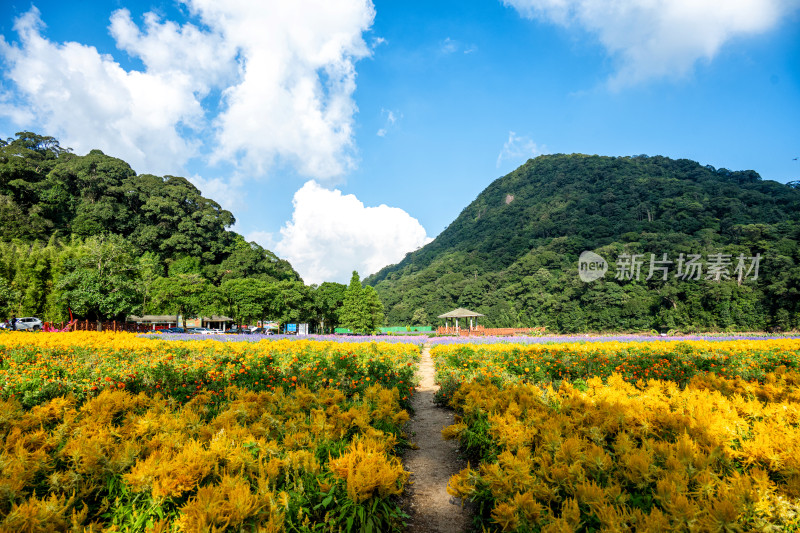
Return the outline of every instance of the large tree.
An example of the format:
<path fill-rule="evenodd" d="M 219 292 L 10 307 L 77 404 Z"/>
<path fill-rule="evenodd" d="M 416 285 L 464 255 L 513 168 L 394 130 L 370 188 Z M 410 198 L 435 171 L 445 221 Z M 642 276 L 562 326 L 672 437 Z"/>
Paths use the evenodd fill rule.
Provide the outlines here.
<path fill-rule="evenodd" d="M 238 324 L 250 323 L 265 319 L 270 311 L 270 282 L 253 278 L 240 278 L 227 280 L 219 288 L 224 301 L 227 314 Z"/>
<path fill-rule="evenodd" d="M 320 332 L 331 331 L 340 323 L 340 311 L 343 304 L 347 286 L 339 283 L 331 282 L 324 282 L 313 290 L 313 305 L 315 316 L 320 328 Z"/>
<path fill-rule="evenodd" d="M 339 316 L 341 325 L 357 333 L 370 333 L 376 330 L 382 325 L 384 317 L 383 312 L 383 305 L 373 287 L 362 288 L 358 273 L 354 271 L 349 285 L 345 292 L 343 303 Z"/>
<path fill-rule="evenodd" d="M 57 191 L 51 191 L 45 180 L 46 176 L 56 165 L 73 157 L 69 150 L 61 147 L 56 139 L 29 132 L 19 132 L 16 139 L 0 140 L 0 225 L 3 229 L 2 238 L 46 239 L 57 225 L 48 209 L 48 201 L 51 196 L 57 195 Z"/>
<path fill-rule="evenodd" d="M 363 291 L 362 295 L 368 314 L 368 325 L 369 331 L 376 331 L 384 324 L 384 308 L 383 304 L 373 286 L 366 286 Z"/>
<path fill-rule="evenodd" d="M 168 313 L 183 316 L 185 326 L 185 319 L 190 316 L 195 317 L 207 307 L 207 301 L 204 297 L 211 287 L 207 280 L 195 273 L 181 274 L 173 276 L 158 278 L 152 285 L 152 300 L 155 308 Z"/>
<path fill-rule="evenodd" d="M 60 299 L 63 305 L 71 307 L 78 316 L 94 320 L 113 319 L 124 320 L 126 316 L 141 309 L 138 279 L 138 264 L 135 260 L 133 246 L 119 235 L 110 234 L 90 238 L 78 249 L 76 255 L 66 261 L 66 271 L 58 285 Z"/>
<path fill-rule="evenodd" d="M 367 311 L 363 304 L 362 294 L 363 290 L 357 271 L 353 271 L 350 282 L 345 292 L 342 306 L 339 315 L 340 322 L 342 326 L 349 329 L 354 332 L 365 332 L 367 323 Z"/>
<path fill-rule="evenodd" d="M 270 306 L 272 317 L 282 324 L 304 322 L 308 321 L 313 315 L 312 309 L 313 303 L 311 289 L 300 281 L 283 280 L 279 282 L 270 284 L 271 302 Z"/>
<path fill-rule="evenodd" d="M 286 260 L 282 260 L 270 251 L 253 242 L 246 242 L 242 236 L 237 235 L 234 240 L 231 253 L 221 262 L 216 270 L 216 278 L 224 282 L 231 279 L 246 278 L 256 278 L 271 282 L 284 280 L 299 281 L 300 277 Z"/>

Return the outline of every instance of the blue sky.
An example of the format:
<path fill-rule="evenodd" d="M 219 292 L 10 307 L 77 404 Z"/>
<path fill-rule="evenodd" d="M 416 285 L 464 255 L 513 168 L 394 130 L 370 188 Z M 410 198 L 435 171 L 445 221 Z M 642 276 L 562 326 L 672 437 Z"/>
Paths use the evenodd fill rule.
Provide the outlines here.
<path fill-rule="evenodd" d="M 800 179 L 800 101 L 800 1 L 796 0 L 658 0 L 541 0 L 402 2 L 355 0 L 233 1 L 189 0 L 65 2 L 5 0 L 0 8 L 0 136 L 9 137 L 23 129 L 54 136 L 80 154 L 96 148 L 129 162 L 138 173 L 183 175 L 237 216 L 235 230 L 289 259 L 307 282 L 347 281 L 353 269 L 366 276 L 434 238 L 492 181 L 539 154 L 664 155 L 736 170 L 754 169 L 765 178 L 785 182 Z"/>

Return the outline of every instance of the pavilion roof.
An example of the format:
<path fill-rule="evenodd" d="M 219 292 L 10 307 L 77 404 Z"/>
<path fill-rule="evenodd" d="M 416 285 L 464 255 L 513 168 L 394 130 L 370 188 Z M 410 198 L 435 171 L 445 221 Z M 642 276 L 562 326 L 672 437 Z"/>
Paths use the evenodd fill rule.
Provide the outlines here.
<path fill-rule="evenodd" d="M 485 316 L 485 315 L 463 308 L 458 308 L 446 313 L 438 316 L 438 318 L 457 318 L 478 317 Z"/>

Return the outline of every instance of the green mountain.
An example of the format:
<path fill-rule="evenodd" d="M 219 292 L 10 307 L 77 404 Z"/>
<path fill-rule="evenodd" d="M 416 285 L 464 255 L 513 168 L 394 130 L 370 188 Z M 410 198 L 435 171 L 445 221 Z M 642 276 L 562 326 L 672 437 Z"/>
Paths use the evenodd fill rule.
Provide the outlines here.
<path fill-rule="evenodd" d="M 228 229 L 236 222 L 233 215 L 213 200 L 203 197 L 200 191 L 185 178 L 172 176 L 137 175 L 127 162 L 94 149 L 81 157 L 62 147 L 55 138 L 22 131 L 14 139 L 0 140 L 0 225 L 3 229 L 0 241 L 47 242 L 52 239 L 70 240 L 110 234 L 123 236 L 134 248 L 137 255 L 152 253 L 167 265 L 190 258 L 199 264 L 207 278 L 217 280 L 226 279 L 231 273 L 277 280 L 300 278 L 288 262 L 251 243 L 245 243 L 243 237 Z"/>
<path fill-rule="evenodd" d="M 610 157 L 559 154 L 537 157 L 489 185 L 434 241 L 366 279 L 384 301 L 388 324 L 436 322 L 435 316 L 459 306 L 485 313 L 487 326 L 545 326 L 554 331 L 640 330 L 665 327 L 683 329 L 796 329 L 800 322 L 800 190 L 791 185 L 762 180 L 755 171 L 733 171 L 658 156 Z M 608 264 L 608 272 L 598 280 L 584 283 L 578 273 L 578 258 L 583 251 L 596 251 Z M 688 269 L 696 263 L 701 270 Z"/>
<path fill-rule="evenodd" d="M 290 263 L 229 229 L 235 223 L 233 215 L 203 194 L 185 178 L 172 176 L 137 175 L 127 163 L 95 149 L 83 156 L 61 147 L 57 139 L 24 131 L 14 137 L 0 143 L 0 317 L 32 315 L 51 321 L 63 321 L 71 308 L 78 317 L 93 319 L 122 318 L 131 314 L 227 314 L 240 320 L 254 320 L 268 315 L 276 317 L 324 316 L 324 312 L 309 310 L 311 295 Z M 272 303 L 267 311 L 262 304 L 268 299 Z"/>

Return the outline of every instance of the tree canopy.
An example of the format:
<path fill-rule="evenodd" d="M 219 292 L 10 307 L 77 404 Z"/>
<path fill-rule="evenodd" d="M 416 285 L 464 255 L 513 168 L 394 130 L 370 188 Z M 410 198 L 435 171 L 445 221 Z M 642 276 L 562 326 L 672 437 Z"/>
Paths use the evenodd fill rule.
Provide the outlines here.
<path fill-rule="evenodd" d="M 370 333 L 376 331 L 384 322 L 383 305 L 372 286 L 363 287 L 358 273 L 353 271 L 350 283 L 344 293 L 343 302 L 339 315 L 339 319 L 342 326 L 356 333 Z"/>
<path fill-rule="evenodd" d="M 0 222 L 4 230 L 0 236 L 0 312 L 35 315 L 51 321 L 64 320 L 70 307 L 79 317 L 94 319 L 123 318 L 127 315 L 154 312 L 190 315 L 219 309 L 236 310 L 236 318 L 251 320 L 255 314 L 246 302 L 245 292 L 233 290 L 238 279 L 242 287 L 257 281 L 266 284 L 290 283 L 305 287 L 290 263 L 230 230 L 235 217 L 213 200 L 203 197 L 199 190 L 185 178 L 172 176 L 137 175 L 127 163 L 94 149 L 82 157 L 61 146 L 57 139 L 28 132 L 19 132 L 14 139 L 0 140 Z M 285 295 L 283 305 L 267 310 L 282 316 L 317 316 L 309 303 Z M 302 305 L 302 312 L 288 312 L 287 305 Z"/>

